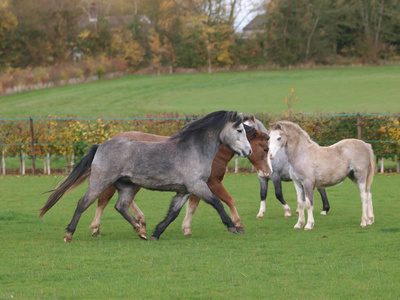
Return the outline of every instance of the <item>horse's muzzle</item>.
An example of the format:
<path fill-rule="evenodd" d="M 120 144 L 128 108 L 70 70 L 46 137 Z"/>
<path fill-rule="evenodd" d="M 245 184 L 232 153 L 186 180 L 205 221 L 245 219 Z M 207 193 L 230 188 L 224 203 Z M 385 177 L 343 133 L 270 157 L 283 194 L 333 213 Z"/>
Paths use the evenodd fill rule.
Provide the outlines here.
<path fill-rule="evenodd" d="M 251 149 L 247 152 L 244 150 L 240 151 L 243 153 L 239 154 L 239 155 L 243 157 L 247 157 L 251 155 L 252 154 L 252 150 Z"/>
<path fill-rule="evenodd" d="M 272 175 L 271 174 L 270 172 L 267 172 L 259 170 L 258 169 L 257 174 L 262 178 L 268 178 Z"/>

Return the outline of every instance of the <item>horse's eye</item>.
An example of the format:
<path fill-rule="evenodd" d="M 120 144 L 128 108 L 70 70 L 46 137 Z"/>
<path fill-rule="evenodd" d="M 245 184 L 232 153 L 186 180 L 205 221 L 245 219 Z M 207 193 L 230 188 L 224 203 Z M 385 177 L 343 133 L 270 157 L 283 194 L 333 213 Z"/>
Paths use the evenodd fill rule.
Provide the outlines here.
<path fill-rule="evenodd" d="M 238 133 L 242 133 L 242 130 L 240 129 L 237 130 Z"/>
<path fill-rule="evenodd" d="M 268 152 L 268 148 L 262 149 L 264 150 L 264 152 Z"/>
<path fill-rule="evenodd" d="M 280 137 L 278 137 L 277 140 L 279 141 L 283 138 Z"/>

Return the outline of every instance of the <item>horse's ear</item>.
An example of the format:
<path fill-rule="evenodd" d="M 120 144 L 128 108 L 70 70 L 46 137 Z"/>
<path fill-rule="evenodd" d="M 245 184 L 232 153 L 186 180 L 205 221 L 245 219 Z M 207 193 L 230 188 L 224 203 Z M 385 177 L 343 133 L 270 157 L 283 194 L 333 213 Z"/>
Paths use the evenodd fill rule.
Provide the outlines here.
<path fill-rule="evenodd" d="M 242 111 L 241 113 L 238 114 L 238 118 L 239 117 L 243 120 L 244 119 L 244 115 Z"/>
<path fill-rule="evenodd" d="M 235 111 L 233 112 L 232 113 L 231 120 L 234 121 L 237 117 L 237 112 Z"/>
<path fill-rule="evenodd" d="M 255 121 L 255 116 L 252 114 L 249 115 L 249 120 L 253 121 L 254 123 Z"/>
<path fill-rule="evenodd" d="M 282 129 L 280 124 L 276 123 L 269 123 L 270 127 L 270 130 L 280 130 Z"/>

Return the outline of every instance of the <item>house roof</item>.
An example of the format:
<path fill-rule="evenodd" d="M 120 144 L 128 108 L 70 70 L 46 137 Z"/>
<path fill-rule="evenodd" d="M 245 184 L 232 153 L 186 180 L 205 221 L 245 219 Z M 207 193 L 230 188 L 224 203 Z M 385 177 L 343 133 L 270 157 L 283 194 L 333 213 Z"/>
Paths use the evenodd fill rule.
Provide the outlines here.
<path fill-rule="evenodd" d="M 266 17 L 266 15 L 257 15 L 254 19 L 249 22 L 243 29 L 243 31 L 259 30 L 263 30 L 264 28 L 265 21 Z"/>

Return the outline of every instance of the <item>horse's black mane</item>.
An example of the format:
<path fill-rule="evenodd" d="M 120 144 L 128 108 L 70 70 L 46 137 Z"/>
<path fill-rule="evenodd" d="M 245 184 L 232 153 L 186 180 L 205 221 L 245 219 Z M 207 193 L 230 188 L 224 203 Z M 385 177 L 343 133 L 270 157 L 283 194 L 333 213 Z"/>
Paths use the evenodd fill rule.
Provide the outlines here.
<path fill-rule="evenodd" d="M 194 138 L 199 140 L 203 139 L 205 135 L 208 130 L 213 128 L 217 129 L 221 129 L 227 122 L 231 121 L 235 122 L 234 126 L 239 126 L 242 122 L 242 117 L 238 116 L 236 112 L 232 111 L 216 111 L 205 116 L 188 124 L 184 127 L 178 132 L 171 137 L 171 140 L 184 141 L 190 138 Z"/>

